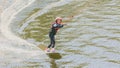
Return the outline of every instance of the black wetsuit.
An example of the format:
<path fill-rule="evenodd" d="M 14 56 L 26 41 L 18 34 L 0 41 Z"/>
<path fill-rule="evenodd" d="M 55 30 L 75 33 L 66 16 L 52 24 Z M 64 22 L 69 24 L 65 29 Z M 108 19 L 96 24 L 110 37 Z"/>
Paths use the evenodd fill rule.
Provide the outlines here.
<path fill-rule="evenodd" d="M 50 46 L 49 44 L 48 48 L 52 47 L 53 49 L 55 46 L 55 36 L 57 32 L 58 29 L 63 27 L 63 25 L 62 24 L 54 23 L 53 22 L 51 29 L 49 33 L 50 42 Z"/>

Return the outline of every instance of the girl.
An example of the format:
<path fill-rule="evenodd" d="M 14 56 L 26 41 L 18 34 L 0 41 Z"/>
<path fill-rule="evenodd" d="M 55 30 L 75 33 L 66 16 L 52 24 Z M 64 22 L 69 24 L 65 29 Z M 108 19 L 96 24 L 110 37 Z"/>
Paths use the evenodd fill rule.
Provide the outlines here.
<path fill-rule="evenodd" d="M 55 44 L 55 36 L 58 30 L 64 26 L 66 24 L 62 24 L 62 18 L 58 17 L 54 20 L 56 21 L 51 25 L 51 29 L 49 33 L 50 43 L 46 49 L 47 52 L 50 52 L 50 48 L 52 47 L 51 51 L 54 52 L 55 52 L 55 48 L 54 50 Z"/>

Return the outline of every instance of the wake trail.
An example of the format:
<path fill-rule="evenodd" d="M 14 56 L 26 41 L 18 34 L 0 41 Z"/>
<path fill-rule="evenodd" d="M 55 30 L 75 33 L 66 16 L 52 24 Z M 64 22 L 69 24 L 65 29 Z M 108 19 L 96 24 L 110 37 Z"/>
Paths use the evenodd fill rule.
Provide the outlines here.
<path fill-rule="evenodd" d="M 16 18 L 14 16 L 20 12 L 25 8 L 34 2 L 34 0 L 33 0 L 30 2 L 27 3 L 29 4 L 25 3 L 21 4 L 22 1 L 18 0 L 16 2 L 7 9 L 1 14 L 1 25 L 0 26 L 2 27 L 0 27 L 2 35 L 6 37 L 8 39 L 14 41 L 12 42 L 17 41 L 17 45 L 18 43 L 22 45 L 26 43 L 26 44 L 31 45 L 33 45 L 29 43 L 22 39 L 18 37 L 12 33 L 9 26 L 14 18 Z M 26 6 L 23 8 L 21 7 Z M 20 5 L 21 5 L 21 6 L 20 7 Z M 16 7 L 17 6 L 19 7 Z"/>
<path fill-rule="evenodd" d="M 30 53 L 34 52 L 34 54 L 39 55 L 45 55 L 45 53 L 33 44 L 30 43 L 25 40 L 24 40 L 17 36 L 13 33 L 12 32 L 10 28 L 11 27 L 9 27 L 12 22 L 12 21 L 15 17 L 15 15 L 22 11 L 22 10 L 26 8 L 34 2 L 36 0 L 25 0 L 27 1 L 21 0 L 17 0 L 14 4 L 9 7 L 10 8 L 5 9 L 1 15 L 1 21 L 0 26 L 1 34 L 5 40 L 8 40 L 4 42 L 7 42 L 3 44 L 2 45 L 6 44 L 4 45 L 6 46 L 1 46 L 1 50 L 2 49 L 6 48 L 12 51 L 17 50 L 20 52 L 26 52 L 24 51 L 28 52 L 32 52 Z"/>

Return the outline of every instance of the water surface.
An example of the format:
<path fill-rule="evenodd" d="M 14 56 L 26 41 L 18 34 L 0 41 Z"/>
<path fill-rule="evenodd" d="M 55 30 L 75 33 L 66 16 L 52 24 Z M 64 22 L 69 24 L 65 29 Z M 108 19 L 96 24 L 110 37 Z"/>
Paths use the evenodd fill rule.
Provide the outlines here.
<path fill-rule="evenodd" d="M 120 14 L 120 1 L 118 0 L 69 0 L 56 0 L 46 1 L 36 0 L 32 5 L 18 14 L 12 25 L 13 26 L 17 25 L 16 29 L 12 29 L 16 34 L 17 35 L 31 43 L 35 44 L 37 46 L 39 45 L 44 46 L 42 45 L 47 46 L 49 43 L 49 39 L 48 34 L 50 27 L 51 22 L 54 22 L 55 17 L 59 16 L 63 18 L 63 22 L 67 23 L 67 25 L 58 32 L 56 36 L 56 50 L 61 54 L 62 58 L 55 60 L 56 59 L 51 59 L 51 68 L 100 68 L 120 68 L 120 41 Z M 34 66 L 32 66 L 36 68 L 38 67 Z M 38 65 L 40 64 L 35 64 Z"/>

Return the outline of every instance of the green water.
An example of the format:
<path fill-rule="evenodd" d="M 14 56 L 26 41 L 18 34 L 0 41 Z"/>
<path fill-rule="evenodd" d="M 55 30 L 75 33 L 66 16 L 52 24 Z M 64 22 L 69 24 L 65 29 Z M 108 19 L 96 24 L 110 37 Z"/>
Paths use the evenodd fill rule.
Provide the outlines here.
<path fill-rule="evenodd" d="M 19 23 L 17 28 L 19 29 L 23 29 L 21 33 L 20 33 L 16 31 L 17 35 L 18 33 L 21 38 L 28 40 L 28 41 L 37 45 L 43 45 L 47 46 L 49 43 L 49 39 L 48 35 L 50 28 L 51 23 L 54 22 L 54 19 L 59 16 L 63 18 L 63 22 L 68 24 L 61 29 L 60 30 L 56 36 L 56 50 L 61 54 L 62 58 L 55 60 L 57 59 L 51 59 L 51 68 L 119 68 L 120 66 L 120 46 L 119 48 L 120 42 L 120 31 L 119 33 L 120 27 L 120 4 L 119 6 L 120 2 L 119 0 L 75 0 L 61 6 L 56 6 L 60 4 L 56 4 L 54 3 L 59 2 L 59 0 L 55 0 L 43 2 L 46 4 L 41 4 L 42 3 L 38 0 L 33 4 L 39 4 L 37 7 L 32 7 L 33 10 L 32 10 L 27 13 L 24 12 L 19 15 L 18 17 L 19 19 L 19 16 L 26 15 L 26 17 L 18 22 Z M 24 29 L 20 27 L 25 26 L 26 21 L 28 24 Z M 39 7 L 40 5 L 44 5 L 43 7 Z M 43 11 L 41 11 L 45 9 L 47 12 Z M 65 0 L 66 2 L 71 0 Z M 39 14 L 43 12 L 43 14 L 39 15 Z M 36 68 L 38 67 L 34 66 L 32 67 Z M 33 39 L 32 40 L 32 41 L 29 40 Z"/>

